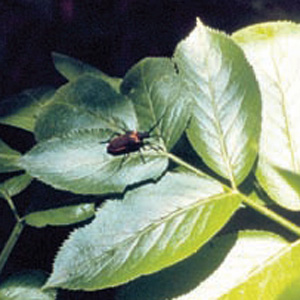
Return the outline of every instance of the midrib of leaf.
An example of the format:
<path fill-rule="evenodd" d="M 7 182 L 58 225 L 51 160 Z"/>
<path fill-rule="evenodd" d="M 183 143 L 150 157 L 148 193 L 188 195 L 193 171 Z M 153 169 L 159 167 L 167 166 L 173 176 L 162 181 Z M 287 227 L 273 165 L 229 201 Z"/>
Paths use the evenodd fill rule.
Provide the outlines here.
<path fill-rule="evenodd" d="M 211 78 L 211 74 L 209 73 L 208 75 L 208 80 L 207 82 L 210 93 L 213 108 L 213 112 L 216 126 L 220 141 L 221 150 L 223 158 L 224 158 L 227 170 L 232 187 L 235 191 L 237 188 L 232 167 L 230 160 L 228 156 L 228 152 L 227 148 L 225 144 L 225 137 L 220 123 L 218 114 L 217 113 L 217 106 L 215 100 L 215 90 L 212 83 Z M 209 67 L 206 65 L 208 72 L 210 71 Z"/>
<path fill-rule="evenodd" d="M 129 237 L 114 245 L 113 249 L 125 248 L 121 245 L 125 245 L 129 243 L 135 244 L 134 249 L 138 243 L 134 241 L 138 241 L 145 235 L 149 232 L 153 231 L 163 223 L 168 223 L 172 219 L 182 214 L 186 214 L 187 211 L 195 209 L 197 206 L 206 204 L 210 202 L 216 201 L 220 201 L 224 198 L 228 197 L 230 194 L 235 195 L 234 192 L 225 193 L 209 197 L 205 199 L 201 199 L 196 201 L 192 204 L 182 208 L 180 208 L 176 211 L 173 212 L 166 216 L 159 219 L 159 221 L 150 224 L 144 228 L 140 230 L 135 232 L 134 235 Z M 97 261 L 101 261 L 104 257 L 108 255 L 113 251 L 111 246 L 110 248 L 105 251 L 103 251 L 101 255 L 97 257 Z M 108 264 L 109 266 L 110 261 L 114 259 L 113 255 L 107 260 L 106 260 L 104 265 L 98 270 L 98 275 Z M 89 261 L 89 257 L 84 260 L 81 260 L 81 264 L 84 266 Z M 118 268 L 119 269 L 126 263 L 127 259 L 122 262 Z M 113 269 L 114 274 L 116 271 L 116 269 Z M 126 255 L 127 258 L 130 255 Z M 147 255 L 145 253 L 144 257 Z M 147 253 L 149 253 L 149 249 Z M 132 253 L 132 248 L 131 251 Z"/>
<path fill-rule="evenodd" d="M 151 96 L 151 91 L 152 87 L 147 88 L 149 87 L 148 86 L 145 81 L 144 67 L 142 67 L 141 70 L 142 74 L 141 75 L 142 81 L 144 88 L 147 92 L 147 98 L 151 112 L 152 115 L 154 120 L 154 125 L 157 121 L 156 116 L 155 117 L 154 108 L 151 99 L 150 94 Z M 161 132 L 159 128 L 156 128 L 154 129 L 159 131 L 159 136 L 161 136 Z"/>
<path fill-rule="evenodd" d="M 299 171 L 297 167 L 297 163 L 296 163 L 294 146 L 292 140 L 292 138 L 290 130 L 290 126 L 287 113 L 286 104 L 286 99 L 285 94 L 280 83 L 282 82 L 282 79 L 275 59 L 273 54 L 272 52 L 271 57 L 274 66 L 276 78 L 277 78 L 277 81 L 275 81 L 275 85 L 276 85 L 280 94 L 281 101 L 280 101 L 283 113 L 284 120 L 285 126 L 284 130 L 286 134 L 288 141 L 289 148 L 291 149 L 291 159 L 292 163 L 293 171 Z"/>

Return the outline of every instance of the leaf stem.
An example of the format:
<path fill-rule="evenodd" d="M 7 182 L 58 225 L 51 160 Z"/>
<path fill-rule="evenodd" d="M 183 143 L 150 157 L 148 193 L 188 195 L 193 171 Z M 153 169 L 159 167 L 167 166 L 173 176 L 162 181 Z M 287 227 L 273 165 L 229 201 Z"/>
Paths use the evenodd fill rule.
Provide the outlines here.
<path fill-rule="evenodd" d="M 9 238 L 4 247 L 0 255 L 0 275 L 5 264 L 16 243 L 24 227 L 24 221 L 20 220 L 15 224 L 15 225 L 11 233 Z"/>
<path fill-rule="evenodd" d="M 189 170 L 200 176 L 204 176 L 207 177 L 209 176 L 205 173 L 196 168 L 189 164 L 184 161 L 178 157 L 172 154 L 173 153 L 165 152 L 163 150 L 163 154 L 173 161 L 179 165 L 180 165 Z"/>
<path fill-rule="evenodd" d="M 20 217 L 19 216 L 16 208 L 10 196 L 6 193 L 3 195 L 9 206 L 12 212 L 13 213 L 16 220 L 18 222 L 20 221 Z"/>
<path fill-rule="evenodd" d="M 270 219 L 281 225 L 298 236 L 300 236 L 300 227 L 296 225 L 287 219 L 283 217 L 266 207 L 257 203 L 245 195 L 240 193 L 239 194 L 241 198 L 242 198 L 244 203 L 258 212 L 264 215 Z"/>
<path fill-rule="evenodd" d="M 236 187 L 232 187 L 231 192 L 237 194 L 243 199 L 243 203 L 260 213 L 265 216 L 274 221 L 298 236 L 300 236 L 300 227 L 296 225 L 287 219 L 283 217 L 266 207 L 262 205 L 258 204 L 245 195 L 241 193 L 240 193 Z M 209 176 L 191 165 L 183 161 L 183 160 L 176 156 L 172 154 L 167 152 L 163 152 L 166 156 L 176 163 L 184 167 L 198 175 L 203 176 Z M 227 190 L 228 189 L 230 188 L 226 186 Z"/>

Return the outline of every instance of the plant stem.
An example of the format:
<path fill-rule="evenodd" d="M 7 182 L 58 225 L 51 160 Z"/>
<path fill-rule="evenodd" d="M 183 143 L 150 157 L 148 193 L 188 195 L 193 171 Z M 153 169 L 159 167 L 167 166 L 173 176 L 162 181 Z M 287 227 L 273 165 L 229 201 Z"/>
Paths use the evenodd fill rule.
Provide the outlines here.
<path fill-rule="evenodd" d="M 18 222 L 20 221 L 20 217 L 19 216 L 16 208 L 11 198 L 7 193 L 6 195 L 3 196 L 5 196 L 5 200 L 6 200 L 9 206 L 17 221 Z"/>
<path fill-rule="evenodd" d="M 236 187 L 233 186 L 232 190 L 231 188 L 232 193 L 238 194 L 243 200 L 244 204 L 245 204 L 265 216 L 272 220 L 281 225 L 298 236 L 300 236 L 300 227 L 296 225 L 287 219 L 283 217 L 266 207 L 262 205 L 258 204 L 245 195 L 239 192 Z M 167 152 L 162 152 L 173 161 L 178 164 L 184 167 L 198 175 L 203 176 L 209 176 L 191 165 L 185 162 L 178 157 L 172 154 Z M 229 189 L 227 186 L 225 188 Z"/>
<path fill-rule="evenodd" d="M 20 220 L 15 224 L 15 226 L 12 231 L 9 238 L 4 247 L 0 255 L 0 274 L 2 271 L 3 267 L 4 267 L 7 260 L 17 241 L 24 227 L 24 222 Z"/>
<path fill-rule="evenodd" d="M 264 215 L 270 219 L 281 225 L 298 236 L 300 236 L 300 227 L 296 225 L 287 219 L 283 217 L 266 207 L 257 203 L 245 195 L 240 193 L 239 194 L 242 198 L 244 203 L 255 210 Z"/>
<path fill-rule="evenodd" d="M 198 169 L 187 163 L 178 157 L 174 155 L 171 153 L 167 152 L 163 152 L 164 156 L 165 155 L 173 161 L 179 165 L 180 165 L 191 171 L 200 176 L 203 176 L 208 177 L 208 175 Z"/>

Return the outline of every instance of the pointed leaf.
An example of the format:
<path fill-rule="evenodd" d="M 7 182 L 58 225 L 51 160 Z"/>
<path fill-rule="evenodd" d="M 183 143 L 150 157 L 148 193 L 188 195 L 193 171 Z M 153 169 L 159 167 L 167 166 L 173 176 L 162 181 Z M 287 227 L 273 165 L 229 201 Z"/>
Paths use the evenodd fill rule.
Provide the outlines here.
<path fill-rule="evenodd" d="M 166 169 L 168 163 L 167 158 L 157 151 L 151 149 L 143 151 L 144 162 L 142 161 L 140 153 L 131 153 L 127 159 L 124 155 L 114 156 L 108 154 L 106 148 L 107 144 L 107 140 L 111 138 L 111 132 L 100 130 L 84 130 L 59 138 L 55 138 L 39 143 L 30 151 L 23 156 L 19 162 L 20 167 L 24 168 L 30 175 L 58 189 L 67 190 L 75 193 L 88 194 L 103 194 L 121 192 L 129 185 L 149 179 L 156 178 Z"/>
<path fill-rule="evenodd" d="M 43 140 L 48 139 L 54 136 L 60 136 L 77 129 L 90 128 L 110 128 L 114 132 L 118 132 L 122 131 L 122 125 L 125 123 L 128 129 L 135 129 L 136 125 L 135 113 L 131 102 L 125 97 L 119 94 L 110 87 L 106 82 L 99 78 L 88 74 L 80 77 L 76 80 L 66 84 L 56 91 L 53 100 L 39 117 L 35 129 L 35 135 L 38 140 Z M 117 123 L 116 118 L 120 119 L 121 125 Z"/>
<path fill-rule="evenodd" d="M 0 139 L 0 173 L 10 172 L 20 170 L 21 168 L 17 166 L 17 162 L 21 155 L 18 151 L 12 149 L 5 143 Z"/>
<path fill-rule="evenodd" d="M 162 271 L 152 276 L 145 277 L 133 282 L 121 289 L 117 299 L 122 300 L 130 299 L 159 300 L 175 299 L 180 300 L 209 299 L 237 299 L 241 300 L 252 299 L 276 299 L 280 291 L 287 287 L 297 273 L 296 268 L 292 268 L 293 275 L 289 276 L 290 267 L 284 268 L 284 261 L 290 252 L 292 247 L 281 237 L 268 232 L 250 231 L 245 231 L 237 234 L 230 234 L 216 238 L 191 257 L 179 264 L 173 267 Z M 296 263 L 299 269 L 300 260 L 298 258 Z"/>
<path fill-rule="evenodd" d="M 121 78 L 111 77 L 94 67 L 81 61 L 63 54 L 53 52 L 52 55 L 55 67 L 67 80 L 71 81 L 75 80 L 80 76 L 84 75 L 89 74 L 100 77 L 103 80 L 108 83 L 118 92 L 122 80 Z"/>
<path fill-rule="evenodd" d="M 139 127 L 140 130 L 147 131 L 154 126 L 157 125 L 155 132 L 163 139 L 166 147 L 169 151 L 173 147 L 180 137 L 187 126 L 187 122 L 190 117 L 190 97 L 184 83 L 176 72 L 174 64 L 169 58 L 146 58 L 138 63 L 128 71 L 125 77 L 121 87 L 122 92 L 127 95 L 132 99 L 138 117 Z"/>
<path fill-rule="evenodd" d="M 57 291 L 53 289 L 45 291 L 42 291 L 41 288 L 46 280 L 47 276 L 44 272 L 40 271 L 28 271 L 20 273 L 11 276 L 5 280 L 0 284 L 0 299 L 3 300 L 56 300 Z"/>
<path fill-rule="evenodd" d="M 55 208 L 42 211 L 33 212 L 26 215 L 24 219 L 28 225 L 36 227 L 43 227 L 48 225 L 55 226 L 68 225 L 77 223 L 88 219 L 92 217 L 95 213 L 95 205 L 92 203 L 86 203 L 88 204 L 83 204 L 61 207 Z"/>
<path fill-rule="evenodd" d="M 2 194 L 5 198 L 7 194 L 7 196 L 12 197 L 18 194 L 27 188 L 30 184 L 32 180 L 32 177 L 27 174 L 21 174 L 23 175 L 16 176 L 9 179 L 1 183 L 0 184 L 0 198 Z"/>
<path fill-rule="evenodd" d="M 0 102 L 0 123 L 17 127 L 24 129 L 28 131 L 33 131 L 37 115 L 41 110 L 46 103 L 50 101 L 56 89 L 49 87 L 41 87 L 39 88 L 26 90 L 19 94 Z"/>
<path fill-rule="evenodd" d="M 94 221 L 90 224 L 73 232 L 59 252 L 55 260 L 53 272 L 45 287 L 60 287 L 70 289 L 94 290 L 119 285 L 142 275 L 155 272 L 179 261 L 192 254 L 222 228 L 239 206 L 240 202 L 238 196 L 225 191 L 222 185 L 215 180 L 205 177 L 201 177 L 188 173 L 173 172 L 166 175 L 156 184 L 149 184 L 126 193 L 123 201 L 111 200 L 105 203 L 98 212 Z"/>
<path fill-rule="evenodd" d="M 272 22 L 255 25 L 241 30 L 234 34 L 234 39 L 241 45 L 254 69 L 259 82 L 262 95 L 263 107 L 262 112 L 263 116 L 262 131 L 260 142 L 260 157 L 257 170 L 257 176 L 260 183 L 271 198 L 281 205 L 289 209 L 296 210 L 300 210 L 300 196 L 293 192 L 290 186 L 277 173 L 270 169 L 270 165 L 288 170 L 292 172 L 300 173 L 300 106 L 299 95 L 300 91 L 298 83 L 300 79 L 299 67 L 300 63 L 300 55 L 299 51 L 294 51 L 300 47 L 300 26 L 289 22 Z"/>
<path fill-rule="evenodd" d="M 198 20 L 196 27 L 187 38 L 178 44 L 174 55 L 174 59 L 181 75 L 187 82 L 194 101 L 192 121 L 187 132 L 189 140 L 196 151 L 203 159 L 208 166 L 220 175 L 228 179 L 235 185 L 241 183 L 251 170 L 257 154 L 257 147 L 260 130 L 260 93 L 252 70 L 247 62 L 241 49 L 226 35 L 206 27 Z"/>

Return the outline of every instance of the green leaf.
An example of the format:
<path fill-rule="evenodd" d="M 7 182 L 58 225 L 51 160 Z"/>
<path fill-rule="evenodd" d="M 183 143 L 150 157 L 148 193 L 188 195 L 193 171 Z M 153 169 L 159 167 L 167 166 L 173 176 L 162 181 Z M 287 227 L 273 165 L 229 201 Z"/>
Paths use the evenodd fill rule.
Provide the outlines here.
<path fill-rule="evenodd" d="M 18 151 L 12 149 L 5 143 L 0 139 L 0 173 L 11 172 L 20 170 L 20 167 L 17 166 L 17 162 L 21 155 Z"/>
<path fill-rule="evenodd" d="M 61 207 L 40 211 L 30 213 L 25 216 L 25 220 L 27 224 L 36 227 L 43 227 L 48 225 L 55 226 L 68 225 L 77 223 L 88 219 L 94 216 L 95 212 L 95 205 L 92 203 L 88 203 L 86 204 L 82 204 L 69 206 Z"/>
<path fill-rule="evenodd" d="M 178 67 L 179 73 L 187 83 L 194 102 L 193 109 L 193 116 L 187 132 L 189 140 L 196 151 L 203 159 L 206 164 L 218 174 L 230 180 L 233 185 L 237 185 L 242 182 L 249 173 L 256 159 L 261 120 L 260 113 L 261 108 L 259 91 L 253 71 L 247 62 L 241 49 L 226 35 L 206 27 L 198 20 L 196 27 L 186 39 L 179 43 L 174 54 L 174 60 Z"/>
<path fill-rule="evenodd" d="M 1 198 L 1 194 L 4 198 L 7 196 L 12 197 L 18 194 L 27 188 L 30 184 L 32 180 L 32 177 L 27 174 L 21 174 L 23 175 L 16 176 L 9 179 L 5 181 L 0 184 L 0 196 Z"/>
<path fill-rule="evenodd" d="M 41 140 L 49 139 L 54 136 L 60 136 L 74 130 L 86 128 L 109 128 L 114 132 L 121 132 L 125 125 L 130 129 L 135 129 L 136 125 L 136 121 L 134 109 L 130 100 L 114 91 L 105 81 L 97 77 L 88 74 L 70 82 L 58 89 L 51 102 L 39 117 L 36 124 L 35 131 L 36 139 Z"/>
<path fill-rule="evenodd" d="M 46 280 L 47 276 L 44 272 L 40 271 L 26 271 L 13 275 L 8 278 L 1 283 L 0 284 L 0 300 L 5 300 L 56 300 L 57 291 L 53 289 L 45 291 L 42 291 L 41 288 Z"/>
<path fill-rule="evenodd" d="M 19 161 L 19 165 L 23 168 L 32 176 L 58 189 L 67 190 L 75 193 L 88 194 L 103 194 L 121 192 L 129 185 L 149 179 L 156 179 L 166 169 L 168 162 L 167 158 L 155 150 L 147 149 L 141 151 L 145 162 L 142 161 L 140 153 L 131 153 L 127 158 L 123 155 L 115 156 L 108 154 L 106 148 L 107 142 L 111 137 L 111 132 L 103 130 L 83 130 L 58 138 L 58 137 L 38 143 L 34 148 L 23 156 Z"/>
<path fill-rule="evenodd" d="M 122 80 L 121 78 L 111 77 L 94 67 L 81 61 L 68 56 L 63 54 L 53 52 L 52 55 L 55 67 L 67 80 L 71 81 L 75 80 L 82 75 L 91 74 L 100 78 L 108 83 L 118 92 Z"/>
<path fill-rule="evenodd" d="M 126 193 L 123 200 L 110 200 L 101 207 L 92 223 L 73 232 L 60 250 L 55 260 L 53 272 L 45 287 L 60 287 L 70 289 L 95 290 L 122 284 L 142 275 L 152 273 L 171 265 L 185 258 L 193 253 L 210 239 L 214 234 L 220 230 L 238 208 L 240 204 L 239 196 L 226 191 L 220 183 L 210 178 L 197 176 L 190 173 L 173 172 L 166 174 L 157 184 L 149 184 L 133 190 Z"/>
<path fill-rule="evenodd" d="M 277 299 L 278 294 L 289 285 L 291 279 L 298 273 L 296 268 L 292 267 L 291 273 L 295 273 L 289 279 L 290 266 L 285 265 L 288 253 L 291 253 L 292 246 L 279 236 L 272 233 L 260 231 L 244 231 L 237 234 L 230 234 L 215 238 L 193 256 L 173 267 L 162 271 L 156 274 L 139 279 L 129 284 L 120 290 L 117 300 L 133 300 L 137 299 L 150 300 L 160 300 L 175 299 L 179 300 L 204 299 L 235 299 L 233 300 L 259 299 L 264 300 Z M 300 260 L 296 257 L 298 267 Z"/>
<path fill-rule="evenodd" d="M 300 174 L 289 171 L 284 169 L 278 168 L 276 168 L 277 171 L 290 186 L 299 196 L 300 198 Z"/>
<path fill-rule="evenodd" d="M 28 131 L 32 132 L 34 129 L 36 118 L 39 113 L 42 109 L 45 104 L 50 101 L 56 89 L 49 87 L 41 87 L 39 88 L 26 90 L 19 94 L 9 98 L 5 100 L 0 102 L 0 123 L 13 126 L 24 129 Z"/>
<path fill-rule="evenodd" d="M 300 79 L 299 67 L 300 61 L 300 55 L 299 51 L 294 51 L 300 47 L 300 26 L 289 22 L 270 22 L 256 25 L 243 29 L 235 33 L 233 37 L 241 46 L 244 50 L 248 59 L 252 65 L 258 79 L 262 95 L 262 132 L 260 142 L 259 159 L 257 171 L 257 177 L 260 183 L 271 198 L 284 207 L 293 210 L 300 210 L 300 198 L 299 194 L 295 193 L 290 185 L 273 169 L 270 165 L 291 171 L 291 172 L 300 173 L 300 108 L 299 93 L 300 91 L 298 83 Z"/>
<path fill-rule="evenodd" d="M 121 88 L 122 92 L 130 97 L 132 100 L 137 114 L 140 130 L 147 131 L 157 124 L 155 131 L 164 141 L 166 147 L 169 151 L 173 147 L 180 137 L 185 129 L 190 115 L 190 97 L 185 85 L 176 71 L 174 63 L 169 58 L 146 58 L 141 61 L 131 68 L 124 78 Z"/>

